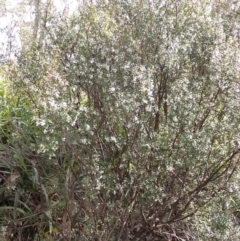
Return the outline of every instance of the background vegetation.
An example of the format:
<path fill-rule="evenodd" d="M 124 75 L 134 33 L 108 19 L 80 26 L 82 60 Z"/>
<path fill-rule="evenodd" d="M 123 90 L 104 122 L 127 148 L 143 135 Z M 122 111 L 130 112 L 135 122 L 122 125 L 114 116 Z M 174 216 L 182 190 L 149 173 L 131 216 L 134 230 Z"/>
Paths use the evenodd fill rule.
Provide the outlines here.
<path fill-rule="evenodd" d="M 27 9 L 34 9 L 34 19 L 19 24 L 21 45 L 10 48 L 1 65 L 0 100 L 0 205 L 0 227 L 3 240 L 38 240 L 155 241 L 240 240 L 239 223 L 240 213 L 239 184 L 239 125 L 240 121 L 239 50 L 239 19 L 240 3 L 231 1 L 192 1 L 188 0 L 152 1 L 123 1 L 113 0 L 80 3 L 72 13 L 66 9 L 59 14 L 51 1 L 35 1 L 31 6 L 23 1 L 19 10 L 19 16 Z"/>

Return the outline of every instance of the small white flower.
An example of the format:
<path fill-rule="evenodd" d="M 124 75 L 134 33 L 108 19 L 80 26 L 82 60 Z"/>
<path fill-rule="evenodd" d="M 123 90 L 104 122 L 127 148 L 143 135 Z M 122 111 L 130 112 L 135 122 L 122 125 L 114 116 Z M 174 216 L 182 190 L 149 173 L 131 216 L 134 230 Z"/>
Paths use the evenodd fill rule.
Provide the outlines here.
<path fill-rule="evenodd" d="M 175 115 L 173 118 L 174 123 L 175 122 L 179 121 L 178 120 L 178 119 Z"/>
<path fill-rule="evenodd" d="M 116 88 L 113 87 L 109 88 L 109 92 L 112 93 L 116 92 L 115 91 L 115 89 Z"/>

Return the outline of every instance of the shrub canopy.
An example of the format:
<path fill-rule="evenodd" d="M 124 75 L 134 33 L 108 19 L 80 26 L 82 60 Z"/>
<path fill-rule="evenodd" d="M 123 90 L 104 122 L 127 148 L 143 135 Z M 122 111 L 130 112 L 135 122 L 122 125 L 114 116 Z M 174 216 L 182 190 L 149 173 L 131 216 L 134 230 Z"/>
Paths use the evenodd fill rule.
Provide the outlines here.
<path fill-rule="evenodd" d="M 7 100 L 4 110 L 0 112 L 2 141 L 1 164 L 7 174 L 0 211 L 0 221 L 10 235 L 6 235 L 9 240 L 53 240 L 57 235 L 66 240 L 227 240 L 234 235 L 238 241 L 238 228 L 235 224 L 239 199 L 235 194 L 237 190 L 239 157 L 239 90 L 239 53 L 237 29 L 239 7 L 237 3 L 230 9 L 217 1 L 141 1 L 114 1 L 82 4 L 73 14 L 52 15 L 45 19 L 44 31 L 38 36 L 31 37 L 19 54 L 15 64 L 9 71 L 10 91 L 17 90 L 17 97 L 8 98 L 1 87 L 1 104 Z M 6 112 L 12 114 L 5 119 Z"/>

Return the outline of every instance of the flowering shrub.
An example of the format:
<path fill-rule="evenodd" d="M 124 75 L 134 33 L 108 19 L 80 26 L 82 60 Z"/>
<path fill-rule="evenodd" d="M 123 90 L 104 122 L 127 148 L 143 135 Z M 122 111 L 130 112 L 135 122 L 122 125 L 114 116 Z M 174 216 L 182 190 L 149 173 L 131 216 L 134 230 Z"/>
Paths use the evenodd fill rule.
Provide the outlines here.
<path fill-rule="evenodd" d="M 27 101 L 31 114 L 27 120 L 17 119 L 11 135 L 16 137 L 10 143 L 3 155 L 16 164 L 10 168 L 18 170 L 19 176 L 14 193 L 15 199 L 6 209 L 13 225 L 17 220 L 20 225 L 15 227 L 5 223 L 12 235 L 9 239 L 16 240 L 20 234 L 25 241 L 39 237 L 52 238 L 57 235 L 66 240 L 204 240 L 227 240 L 236 228 L 233 214 L 239 201 L 233 187 L 238 182 L 237 167 L 239 163 L 239 50 L 234 28 L 237 20 L 228 23 L 226 28 L 226 15 L 222 8 L 215 3 L 189 4 L 189 1 L 165 1 L 161 3 L 142 1 L 111 1 L 107 3 L 99 2 L 81 5 L 78 10 L 70 16 L 56 16 L 49 18 L 44 39 L 40 39 L 25 47 L 19 56 L 16 69 L 9 74 L 14 88 L 19 89 Z M 237 16 L 237 5 L 231 11 L 233 18 Z M 21 115 L 24 107 L 20 105 Z M 24 223 L 19 220 L 25 216 Z M 214 203 L 220 206 L 216 209 Z"/>

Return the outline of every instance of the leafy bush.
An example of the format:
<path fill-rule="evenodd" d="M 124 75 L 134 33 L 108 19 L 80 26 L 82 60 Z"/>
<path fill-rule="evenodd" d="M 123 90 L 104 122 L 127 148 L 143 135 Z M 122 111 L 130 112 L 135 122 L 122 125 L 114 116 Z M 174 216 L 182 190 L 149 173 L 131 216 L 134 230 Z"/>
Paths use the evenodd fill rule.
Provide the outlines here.
<path fill-rule="evenodd" d="M 209 240 L 227 240 L 234 230 L 238 230 L 235 220 L 238 197 L 231 190 L 238 181 L 237 167 L 239 163 L 239 50 L 233 30 L 236 22 L 229 23 L 229 28 L 224 28 L 226 17 L 219 6 L 218 15 L 214 11 L 215 3 L 190 4 L 186 1 L 156 3 L 140 1 L 112 1 L 105 3 L 84 4 L 71 16 L 56 16 L 49 18 L 44 38 L 33 42 L 20 53 L 15 69 L 8 74 L 13 88 L 20 91 L 18 104 L 8 103 L 15 114 L 10 116 L 11 127 L 7 143 L 1 143 L 4 147 L 3 158 L 8 168 L 19 174 L 11 191 L 12 197 L 5 205 L 1 214 L 4 225 L 8 231 L 10 240 L 52 240 L 58 236 L 66 240 Z M 231 13 L 235 18 L 237 13 L 235 8 Z M 230 197 L 235 203 L 227 201 Z"/>

